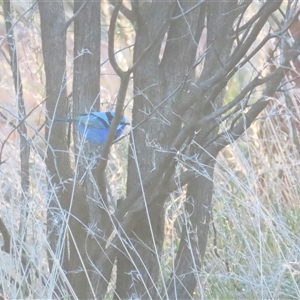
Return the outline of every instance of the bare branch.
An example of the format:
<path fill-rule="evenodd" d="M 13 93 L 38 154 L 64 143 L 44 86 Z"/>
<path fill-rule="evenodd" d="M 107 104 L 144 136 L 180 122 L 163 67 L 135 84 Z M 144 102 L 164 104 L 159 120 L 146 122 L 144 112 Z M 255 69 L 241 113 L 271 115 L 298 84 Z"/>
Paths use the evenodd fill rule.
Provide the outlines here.
<path fill-rule="evenodd" d="M 111 16 L 109 29 L 108 34 L 108 54 L 110 62 L 113 68 L 120 78 L 124 77 L 126 72 L 125 72 L 121 69 L 116 61 L 114 53 L 114 41 L 115 35 L 114 37 L 116 23 L 118 15 L 119 12 L 122 5 L 122 0 L 119 0 L 115 7 L 114 8 Z"/>
<path fill-rule="evenodd" d="M 264 5 L 265 9 L 263 10 L 261 15 L 259 19 L 249 34 L 247 39 L 238 47 L 235 50 L 228 61 L 219 72 L 215 73 L 212 77 L 207 79 L 202 82 L 200 77 L 196 87 L 192 88 L 189 97 L 189 98 L 176 109 L 176 114 L 180 114 L 196 102 L 199 94 L 203 94 L 213 86 L 226 77 L 230 71 L 236 67 L 239 62 L 246 54 L 251 46 L 257 38 L 257 36 L 267 21 L 269 16 L 279 7 L 281 2 L 268 2 Z M 204 104 L 198 101 L 198 105 L 202 105 Z"/>
<path fill-rule="evenodd" d="M 66 23 L 66 31 L 67 29 L 79 14 L 84 7 L 86 6 L 87 2 L 86 0 L 81 6 L 74 14 Z"/>
<path fill-rule="evenodd" d="M 176 16 L 172 17 L 172 21 L 176 20 L 190 13 L 200 6 L 202 4 L 208 1 L 206 0 L 199 0 L 199 2 L 194 5 L 194 6 L 190 8 L 186 11 L 185 11 L 180 14 Z"/>
<path fill-rule="evenodd" d="M 133 12 L 122 4 L 120 8 L 120 11 L 133 25 L 135 21 L 135 16 Z M 116 5 L 114 1 L 113 0 L 109 0 L 111 5 L 112 4 L 115 8 Z"/>

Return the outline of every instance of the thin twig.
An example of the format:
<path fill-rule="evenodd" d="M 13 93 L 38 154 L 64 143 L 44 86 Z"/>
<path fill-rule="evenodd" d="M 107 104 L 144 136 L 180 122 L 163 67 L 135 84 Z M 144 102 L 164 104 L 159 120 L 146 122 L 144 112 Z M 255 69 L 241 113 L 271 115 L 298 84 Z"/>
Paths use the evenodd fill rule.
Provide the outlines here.
<path fill-rule="evenodd" d="M 34 8 L 34 7 L 37 3 L 37 1 L 36 1 L 19 17 L 18 19 L 11 27 L 7 32 L 3 39 L 2 39 L 0 43 L 0 48 L 4 42 L 7 38 L 12 32 L 14 28 L 27 13 Z"/>
<path fill-rule="evenodd" d="M 14 32 L 12 22 L 11 10 L 10 5 L 10 0 L 3 0 L 3 11 L 5 19 L 5 23 L 7 35 L 7 40 L 9 47 L 9 53 L 11 61 L 11 67 L 14 84 L 15 91 L 18 103 L 18 115 L 21 120 L 26 117 L 25 102 L 24 104 L 23 90 L 20 71 L 19 69 L 17 55 L 16 47 L 16 43 L 14 37 Z M 27 142 L 27 129 L 25 124 L 21 121 L 19 124 L 20 142 L 21 176 L 22 197 L 21 202 L 23 205 L 21 209 L 21 218 L 19 226 L 19 232 L 22 238 L 25 242 L 26 238 L 26 228 L 25 223 L 27 219 L 28 211 L 28 203 L 29 179 L 29 164 L 30 148 Z"/>

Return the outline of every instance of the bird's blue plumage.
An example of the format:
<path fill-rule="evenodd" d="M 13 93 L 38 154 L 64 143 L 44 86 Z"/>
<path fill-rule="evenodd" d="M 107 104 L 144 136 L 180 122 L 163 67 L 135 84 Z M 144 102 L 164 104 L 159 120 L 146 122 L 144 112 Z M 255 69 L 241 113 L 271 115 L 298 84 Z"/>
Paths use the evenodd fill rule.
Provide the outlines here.
<path fill-rule="evenodd" d="M 78 116 L 71 120 L 65 120 L 70 121 L 74 122 L 76 128 L 80 134 L 82 138 L 91 143 L 99 145 L 103 145 L 105 143 L 109 130 L 112 121 L 116 113 L 108 111 L 110 112 L 92 112 L 88 114 L 82 114 Z M 126 125 L 130 125 L 129 124 L 124 116 L 118 125 L 115 138 L 120 137 Z M 65 121 L 60 119 L 55 119 L 58 121 Z"/>

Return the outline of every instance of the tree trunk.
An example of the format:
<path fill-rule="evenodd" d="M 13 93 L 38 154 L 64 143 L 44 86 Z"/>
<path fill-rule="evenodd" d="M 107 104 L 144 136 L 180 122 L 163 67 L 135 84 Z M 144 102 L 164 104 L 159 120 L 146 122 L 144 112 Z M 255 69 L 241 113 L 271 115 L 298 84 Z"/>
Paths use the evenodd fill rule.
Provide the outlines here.
<path fill-rule="evenodd" d="M 46 106 L 47 112 L 46 135 L 46 139 L 49 144 L 47 148 L 47 156 L 46 163 L 49 174 L 49 205 L 47 211 L 47 227 L 49 243 L 52 251 L 48 254 L 50 268 L 53 272 L 57 272 L 57 268 L 61 267 L 66 274 L 77 297 L 82 298 L 86 298 L 88 287 L 89 287 L 86 274 L 83 270 L 85 269 L 86 256 L 85 252 L 86 232 L 85 226 L 88 224 L 88 210 L 86 200 L 85 192 L 74 180 L 74 174 L 71 168 L 67 142 L 66 139 L 66 126 L 59 122 L 53 122 L 55 117 L 60 117 L 65 118 L 67 113 L 66 68 L 66 25 L 63 5 L 61 1 L 51 2 L 38 1 L 40 13 L 44 65 L 46 77 Z M 61 284 L 65 280 L 62 278 L 57 278 L 57 291 L 62 297 L 67 293 L 72 293 Z"/>
<path fill-rule="evenodd" d="M 200 167 L 195 164 L 195 169 L 198 169 L 199 175 L 188 184 L 186 201 L 185 206 L 185 218 L 178 252 L 175 261 L 175 270 L 169 281 L 168 288 L 168 295 L 171 299 L 176 296 L 181 299 L 194 299 L 193 294 L 197 283 L 200 287 L 199 272 L 201 269 L 206 247 L 211 216 L 213 189 L 213 176 L 216 156 L 212 155 L 208 164 Z M 236 19 L 242 11 L 243 6 L 238 6 L 236 1 L 225 1 L 221 3 L 207 3 L 207 49 L 210 49 L 206 55 L 205 60 L 204 67 L 198 82 L 202 82 L 211 78 L 222 69 L 230 57 L 234 39 L 233 40 L 232 31 Z M 211 113 L 221 106 L 223 102 L 225 94 L 221 84 L 216 98 L 213 97 L 213 92 L 209 90 L 200 98 L 200 102 L 196 103 L 192 113 L 198 113 L 200 119 Z M 193 158 L 196 155 L 200 158 L 205 148 L 205 144 L 217 134 L 218 130 L 218 126 L 211 132 L 207 135 L 207 129 L 214 126 L 215 120 L 200 129 L 195 137 L 195 142 L 189 153 Z M 211 100 L 204 108 L 202 103 L 211 98 Z"/>
<path fill-rule="evenodd" d="M 146 118 L 148 114 L 158 107 L 157 111 L 143 124 L 138 127 L 132 134 L 131 142 L 136 147 L 130 147 L 127 190 L 128 194 L 134 187 L 143 185 L 143 180 L 155 169 L 158 162 L 165 155 L 158 149 L 166 149 L 174 138 L 181 126 L 181 120 L 175 115 L 168 115 L 168 120 L 161 117 L 167 115 L 173 102 L 180 101 L 181 91 L 178 87 L 184 80 L 187 73 L 193 62 L 197 47 L 194 42 L 194 38 L 199 38 L 200 25 L 199 16 L 199 9 L 188 15 L 186 20 L 180 19 L 170 22 L 172 16 L 180 15 L 181 11 L 174 1 L 167 3 L 146 3 L 132 6 L 137 20 L 137 37 L 135 45 L 134 58 L 136 62 L 148 46 L 153 42 L 153 46 L 147 55 L 147 59 L 141 61 L 134 73 L 134 91 L 143 91 L 135 96 L 133 108 L 133 126 Z M 129 246 L 123 249 L 124 254 L 118 255 L 118 267 L 116 291 L 116 296 L 125 299 L 134 294 L 145 299 L 150 298 L 154 299 L 158 297 L 157 280 L 163 276 L 161 269 L 161 256 L 164 239 L 165 214 L 164 206 L 167 196 L 162 192 L 160 198 L 138 218 L 137 224 L 128 238 Z M 182 8 L 187 10 L 194 4 L 182 2 Z M 157 191 L 158 187 L 150 183 L 153 196 Z M 168 34 L 168 41 L 164 49 L 163 45 L 165 32 Z M 166 135 L 167 129 L 171 134 Z M 185 56 L 181 57 L 184 51 Z"/>

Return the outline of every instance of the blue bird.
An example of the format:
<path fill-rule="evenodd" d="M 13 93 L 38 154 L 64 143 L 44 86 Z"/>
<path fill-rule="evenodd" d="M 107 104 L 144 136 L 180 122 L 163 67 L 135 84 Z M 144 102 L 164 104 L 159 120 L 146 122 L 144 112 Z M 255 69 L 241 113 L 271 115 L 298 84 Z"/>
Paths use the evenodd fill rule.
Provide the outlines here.
<path fill-rule="evenodd" d="M 105 143 L 109 130 L 112 121 L 115 116 L 115 112 L 107 111 L 109 112 L 93 112 L 86 114 L 81 114 L 73 119 L 63 119 L 57 118 L 54 120 L 59 121 L 74 122 L 76 128 L 80 134 L 82 136 L 89 142 L 94 144 L 101 145 Z M 117 128 L 115 139 L 121 136 L 125 128 L 129 124 L 124 116 L 123 116 Z"/>

